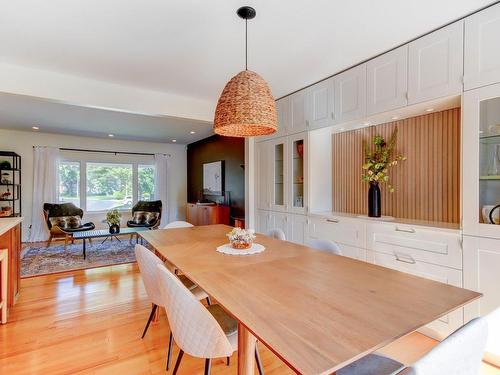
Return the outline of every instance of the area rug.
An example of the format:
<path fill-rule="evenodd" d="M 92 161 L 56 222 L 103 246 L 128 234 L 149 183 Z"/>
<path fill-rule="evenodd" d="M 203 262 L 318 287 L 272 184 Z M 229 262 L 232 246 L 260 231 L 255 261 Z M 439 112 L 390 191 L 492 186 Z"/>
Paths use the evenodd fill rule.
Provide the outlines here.
<path fill-rule="evenodd" d="M 34 245 L 23 250 L 24 256 L 21 261 L 21 277 L 27 277 L 45 274 L 56 273 L 73 270 L 91 268 L 126 263 L 135 262 L 134 245 L 136 243 L 130 244 L 128 238 L 124 238 L 119 241 L 115 240 L 102 243 L 102 239 L 94 239 L 92 245 L 87 242 L 86 255 L 86 260 L 83 259 L 82 245 L 81 240 L 72 245 L 68 245 L 66 252 L 63 244 L 56 243 L 47 248 L 43 243 Z"/>

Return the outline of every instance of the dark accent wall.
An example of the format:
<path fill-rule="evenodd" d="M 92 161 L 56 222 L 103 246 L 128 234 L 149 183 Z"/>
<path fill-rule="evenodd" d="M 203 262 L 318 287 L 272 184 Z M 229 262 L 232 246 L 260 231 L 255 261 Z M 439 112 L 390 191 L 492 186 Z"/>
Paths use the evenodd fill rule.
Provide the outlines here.
<path fill-rule="evenodd" d="M 225 160 L 225 190 L 230 191 L 231 197 L 231 216 L 244 216 L 245 212 L 245 175 L 243 167 L 244 163 L 244 138 L 223 137 L 218 135 L 215 135 L 208 138 L 192 143 L 187 146 L 187 190 L 188 202 L 196 202 L 199 198 L 203 182 L 203 163 L 211 162 L 221 160 Z"/>

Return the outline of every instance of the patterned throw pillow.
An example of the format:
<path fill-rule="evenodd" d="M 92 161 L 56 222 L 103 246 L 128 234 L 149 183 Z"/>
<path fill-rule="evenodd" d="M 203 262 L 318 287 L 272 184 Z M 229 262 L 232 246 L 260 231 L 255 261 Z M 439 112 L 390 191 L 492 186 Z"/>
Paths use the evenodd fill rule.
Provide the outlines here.
<path fill-rule="evenodd" d="M 68 216 L 67 219 L 68 227 L 71 229 L 75 229 L 79 228 L 82 224 L 81 222 L 81 218 L 78 216 Z"/>
<path fill-rule="evenodd" d="M 147 219 L 147 216 L 148 212 L 142 211 L 135 211 L 132 220 L 134 224 L 138 225 L 142 225 L 146 223 Z"/>
<path fill-rule="evenodd" d="M 147 216 L 146 220 L 149 226 L 153 224 L 157 221 L 158 215 L 158 213 L 156 212 L 147 212 Z"/>
<path fill-rule="evenodd" d="M 78 216 L 62 216 L 60 217 L 52 217 L 49 219 L 51 224 L 51 226 L 57 226 L 63 230 L 68 229 L 76 229 L 80 227 L 81 225 L 81 218 Z"/>

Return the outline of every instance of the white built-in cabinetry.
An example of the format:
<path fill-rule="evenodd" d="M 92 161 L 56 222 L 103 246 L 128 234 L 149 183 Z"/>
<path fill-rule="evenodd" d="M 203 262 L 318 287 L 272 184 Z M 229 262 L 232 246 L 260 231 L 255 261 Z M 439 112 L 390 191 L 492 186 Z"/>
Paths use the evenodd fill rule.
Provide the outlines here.
<path fill-rule="evenodd" d="M 334 80 L 332 77 L 312 86 L 307 89 L 306 98 L 306 111 L 310 129 L 316 129 L 328 126 L 332 124 L 336 116 L 335 111 Z"/>
<path fill-rule="evenodd" d="M 500 4 L 497 4 L 467 18 L 465 22 L 465 44 L 464 67 L 465 71 L 464 84 L 466 90 L 481 87 L 493 83 L 500 82 L 500 50 L 499 46 L 500 24 Z"/>
<path fill-rule="evenodd" d="M 371 116 L 439 98 L 460 95 L 463 89 L 463 61 L 464 57 L 463 36 L 464 20 L 454 23 L 434 32 L 379 56 L 367 62 L 354 67 L 292 94 L 277 101 L 278 121 L 280 128 L 276 134 L 260 140 L 342 124 L 355 123 Z"/>
<path fill-rule="evenodd" d="M 485 316 L 500 308 L 500 228 L 497 210 L 492 212 L 495 225 L 489 221 L 489 211 L 500 202 L 500 48 L 500 3 L 466 18 L 465 23 L 465 50 L 464 54 L 465 68 L 464 86 L 466 91 L 462 98 L 463 108 L 462 166 L 463 242 L 463 263 L 464 287 L 483 293 L 482 298 L 464 308 L 465 322 L 477 316 Z M 500 338 L 499 319 L 490 321 L 489 343 L 486 348 L 486 359 L 500 366 Z"/>
<path fill-rule="evenodd" d="M 410 43 L 409 48 L 408 89 L 408 103 L 413 104 L 422 102 L 441 97 L 457 94 L 461 94 L 463 86 L 463 20 L 462 20 L 420 38 Z"/>
<path fill-rule="evenodd" d="M 340 245 L 343 255 L 360 260 L 366 260 L 366 229 L 364 223 L 359 220 L 343 216 L 327 215 L 329 216 L 313 215 L 309 220 L 307 240 L 312 239 L 325 239 L 333 241 Z"/>
<path fill-rule="evenodd" d="M 308 140 L 307 133 L 303 132 L 296 134 L 277 138 L 258 143 L 256 147 L 257 176 L 256 180 L 257 184 L 257 203 L 258 209 L 301 214 L 306 214 L 307 210 L 307 204 L 305 197 L 308 191 L 307 171 L 308 165 L 307 151 L 308 145 Z"/>
<path fill-rule="evenodd" d="M 405 45 L 371 60 L 367 64 L 367 114 L 370 115 L 396 109 L 407 105 L 408 77 L 408 45 Z"/>
<path fill-rule="evenodd" d="M 366 64 L 362 64 L 333 77 L 334 89 L 334 115 L 333 124 L 338 124 L 355 120 L 362 118 L 366 115 Z"/>
<path fill-rule="evenodd" d="M 289 116 L 288 125 L 287 129 L 286 134 L 292 134 L 304 131 L 308 125 L 308 121 L 306 118 L 306 99 L 305 90 L 300 90 L 302 91 L 297 92 L 290 96 L 289 100 L 290 102 Z"/>
<path fill-rule="evenodd" d="M 451 313 L 426 327 L 424 332 L 440 339 L 473 317 L 487 314 L 500 307 L 500 225 L 488 223 L 482 212 L 500 203 L 500 3 L 490 7 L 296 93 L 280 99 L 277 103 L 280 131 L 276 135 L 258 140 L 256 150 L 257 228 L 262 234 L 275 227 L 283 229 L 289 241 L 305 243 L 313 238 L 331 239 L 340 244 L 344 255 L 404 272 L 481 292 L 485 295 L 481 300 Z M 310 212 L 332 211 L 332 171 L 331 134 L 351 125 L 357 127 L 381 116 L 390 119 L 405 108 L 426 111 L 428 103 L 462 95 L 462 171 L 461 176 L 462 214 L 461 231 L 441 225 L 424 225 L 397 219 L 393 222 L 372 221 L 347 214 L 314 214 Z M 304 139 L 304 158 L 297 164 L 295 141 Z M 500 350 L 488 346 L 489 359 L 500 365 Z M 303 185 L 298 191 L 294 186 L 297 181 L 297 165 L 303 166 Z M 283 178 L 283 189 L 278 189 L 281 174 Z M 489 333 L 498 344 L 500 338 Z M 283 157 L 282 168 L 279 159 L 282 152 Z M 299 190 L 302 198 L 296 201 Z"/>

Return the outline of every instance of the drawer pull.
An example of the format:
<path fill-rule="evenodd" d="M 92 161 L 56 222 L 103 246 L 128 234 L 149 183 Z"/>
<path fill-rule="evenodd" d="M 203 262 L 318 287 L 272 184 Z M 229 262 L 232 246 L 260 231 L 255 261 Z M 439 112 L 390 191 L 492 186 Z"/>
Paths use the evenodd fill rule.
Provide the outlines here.
<path fill-rule="evenodd" d="M 407 229 L 402 229 L 396 226 L 395 230 L 400 232 L 411 233 L 415 233 L 415 229 L 411 228 Z"/>
<path fill-rule="evenodd" d="M 394 253 L 395 256 L 397 261 L 410 264 L 416 264 L 416 263 L 415 259 L 411 256 L 406 254 L 402 254 Z"/>
<path fill-rule="evenodd" d="M 336 219 L 326 219 L 327 222 L 333 223 L 337 223 L 340 221 Z"/>

